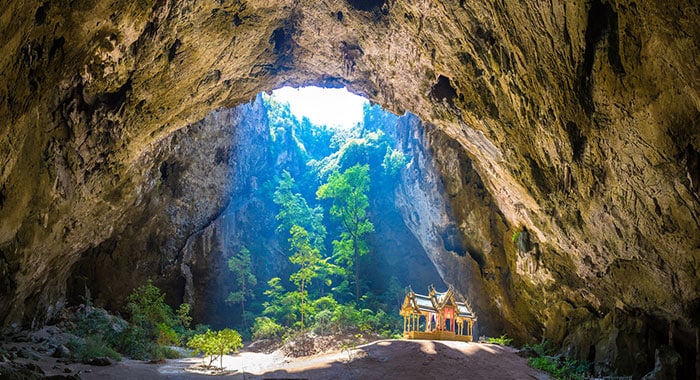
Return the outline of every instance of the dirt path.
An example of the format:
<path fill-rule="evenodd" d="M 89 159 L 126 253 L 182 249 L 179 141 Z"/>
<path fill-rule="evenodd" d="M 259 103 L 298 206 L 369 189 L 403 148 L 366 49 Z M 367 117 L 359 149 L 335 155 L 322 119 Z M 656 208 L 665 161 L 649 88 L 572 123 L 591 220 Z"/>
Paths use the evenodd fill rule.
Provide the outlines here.
<path fill-rule="evenodd" d="M 187 372 L 186 368 L 202 361 L 196 358 L 169 360 L 164 364 L 146 364 L 142 362 L 128 360 L 106 367 L 73 366 L 73 373 L 79 372 L 81 379 L 162 379 L 181 380 L 206 379 L 380 379 L 549 379 L 546 375 L 527 366 L 526 360 L 517 356 L 514 349 L 495 345 L 444 341 L 386 340 L 363 345 L 351 352 L 338 352 L 301 358 L 288 358 L 277 352 L 269 354 L 246 352 L 224 358 L 224 366 L 235 374 L 215 377 Z M 46 368 L 49 375 L 52 369 Z"/>

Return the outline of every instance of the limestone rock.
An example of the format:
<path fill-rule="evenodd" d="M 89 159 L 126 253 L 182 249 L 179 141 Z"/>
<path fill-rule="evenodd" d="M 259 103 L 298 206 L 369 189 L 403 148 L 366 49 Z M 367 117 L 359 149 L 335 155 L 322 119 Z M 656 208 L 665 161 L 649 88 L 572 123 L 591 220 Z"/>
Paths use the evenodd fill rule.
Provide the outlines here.
<path fill-rule="evenodd" d="M 71 352 L 66 346 L 62 345 L 58 345 L 54 350 L 51 355 L 52 357 L 57 358 L 66 358 L 70 357 L 71 353 Z"/>
<path fill-rule="evenodd" d="M 38 327 L 65 306 L 69 277 L 77 264 L 125 245 L 123 236 L 135 236 L 142 226 L 163 227 L 161 232 L 138 238 L 152 242 L 145 260 L 108 261 L 94 269 L 120 289 L 128 289 L 136 277 L 155 274 L 163 284 L 177 280 L 166 270 L 196 232 L 210 228 L 204 214 L 216 214 L 227 203 L 216 178 L 178 178 L 186 161 L 160 161 L 178 130 L 211 116 L 213 110 L 245 103 L 258 93 L 287 84 L 344 85 L 397 113 L 412 111 L 436 131 L 426 139 L 435 153 L 454 226 L 438 217 L 422 229 L 444 246 L 432 257 L 446 281 L 465 293 L 482 295 L 477 304 L 485 329 L 495 335 L 503 331 L 521 340 L 547 338 L 558 344 L 582 344 L 583 331 L 599 331 L 598 340 L 577 354 L 612 352 L 624 362 L 623 346 L 643 338 L 655 348 L 662 344 L 656 337 L 674 325 L 678 334 L 691 335 L 700 315 L 700 171 L 700 80 L 700 12 L 697 3 L 617 0 L 565 1 L 344 1 L 130 2 L 121 0 L 64 4 L 36 1 L 8 1 L 0 12 L 0 176 L 0 314 L 4 326 Z M 519 253 L 510 238 L 526 226 L 532 250 Z M 138 212 L 148 201 L 164 200 L 163 214 L 147 215 Z M 697 349 L 690 339 L 676 348 L 683 357 Z M 170 184 L 182 181 L 197 193 L 176 193 Z M 694 363 L 682 362 L 680 372 L 689 374 Z M 454 244 L 443 236 L 460 236 L 461 244 Z M 208 146 L 226 147 L 229 142 L 213 141 Z M 151 197 L 154 187 L 164 196 Z"/>
<path fill-rule="evenodd" d="M 647 374 L 641 379 L 645 380 L 669 380 L 676 379 L 677 368 L 681 361 L 680 355 L 671 348 L 667 346 L 662 346 L 656 350 L 655 357 L 655 365 L 654 370 Z"/>

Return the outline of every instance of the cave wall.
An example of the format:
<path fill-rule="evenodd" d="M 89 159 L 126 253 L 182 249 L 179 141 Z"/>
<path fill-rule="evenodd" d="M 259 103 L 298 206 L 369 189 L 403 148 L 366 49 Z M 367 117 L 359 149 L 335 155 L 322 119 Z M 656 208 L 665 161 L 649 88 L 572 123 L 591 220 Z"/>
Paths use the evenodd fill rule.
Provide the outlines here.
<path fill-rule="evenodd" d="M 472 167 L 488 193 L 484 215 L 497 223 L 480 232 L 461 230 L 468 249 L 497 244 L 504 253 L 492 256 L 483 248 L 484 265 L 469 261 L 470 286 L 498 290 L 499 302 L 484 303 L 485 312 L 502 317 L 505 328 L 522 338 L 523 333 L 581 347 L 585 330 L 625 331 L 651 342 L 657 334 L 643 326 L 659 326 L 681 345 L 696 333 L 700 314 L 700 235 L 699 112 L 700 12 L 693 1 L 531 1 L 334 1 L 131 2 L 117 0 L 102 2 L 9 1 L 0 13 L 0 114 L 5 122 L 0 125 L 0 312 L 4 324 L 39 325 L 62 306 L 72 265 L 102 244 L 119 244 L 118 226 L 130 224 L 147 188 L 159 174 L 153 171 L 160 141 L 219 107 L 243 104 L 259 92 L 287 84 L 343 85 L 400 114 L 407 109 L 437 129 L 460 156 L 458 168 Z M 530 249 L 520 253 L 509 243 L 510 235 L 527 227 Z M 474 175 L 444 169 L 446 188 Z M 465 201 L 454 200 L 460 227 L 469 219 Z M 597 349 L 592 356 L 610 354 Z"/>

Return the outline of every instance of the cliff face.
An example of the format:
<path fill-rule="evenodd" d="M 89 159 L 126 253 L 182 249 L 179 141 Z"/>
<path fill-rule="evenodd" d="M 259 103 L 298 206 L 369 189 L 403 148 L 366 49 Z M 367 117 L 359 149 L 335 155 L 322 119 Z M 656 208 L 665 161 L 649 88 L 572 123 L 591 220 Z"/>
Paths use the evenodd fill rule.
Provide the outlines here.
<path fill-rule="evenodd" d="M 620 1 L 541 2 L 535 1 L 346 1 L 132 2 L 115 0 L 108 2 L 8 2 L 0 13 L 0 113 L 4 122 L 0 128 L 0 312 L 4 324 L 40 325 L 64 303 L 67 279 L 77 261 L 120 242 L 120 231 L 163 222 L 166 232 L 152 242 L 154 252 L 186 243 L 189 232 L 207 226 L 186 213 L 215 213 L 226 200 L 217 192 L 228 184 L 208 178 L 191 179 L 193 193 L 162 196 L 167 217 L 138 214 L 147 190 L 158 186 L 165 195 L 168 181 L 181 182 L 176 164 L 158 162 L 165 141 L 219 107 L 243 104 L 259 92 L 287 84 L 345 85 L 398 114 L 408 109 L 434 128 L 425 139 L 431 146 L 456 220 L 465 252 L 435 254 L 438 270 L 464 293 L 482 293 L 481 312 L 515 337 L 544 337 L 572 348 L 572 354 L 608 363 L 628 373 L 647 371 L 654 347 L 672 341 L 687 363 L 692 361 L 700 315 L 700 173 L 700 47 L 700 11 L 696 2 Z M 624 356 L 625 347 L 644 347 L 643 366 Z M 177 203 L 203 202 L 197 208 Z M 212 187 L 196 186 L 202 179 Z"/>

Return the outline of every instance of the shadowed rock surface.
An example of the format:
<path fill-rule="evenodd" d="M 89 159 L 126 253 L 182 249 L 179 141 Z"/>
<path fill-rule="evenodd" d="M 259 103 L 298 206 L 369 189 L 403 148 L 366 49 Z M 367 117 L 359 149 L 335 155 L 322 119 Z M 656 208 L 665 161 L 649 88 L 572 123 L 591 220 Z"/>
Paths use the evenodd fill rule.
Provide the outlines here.
<path fill-rule="evenodd" d="M 484 334 L 507 333 L 521 341 L 545 339 L 564 346 L 567 353 L 640 376 L 654 369 L 654 349 L 670 343 L 681 356 L 680 374 L 695 374 L 700 306 L 700 127 L 700 11 L 696 2 L 621 1 L 381 1 L 258 1 L 227 2 L 111 1 L 63 2 L 9 1 L 0 9 L 0 183 L 0 313 L 4 325 L 40 326 L 64 306 L 72 271 L 82 258 L 133 244 L 140 249 L 138 261 L 115 255 L 112 266 L 132 275 L 117 277 L 108 265 L 92 268 L 118 289 L 130 290 L 138 277 L 160 275 L 159 281 L 182 289 L 181 298 L 197 297 L 195 265 L 173 273 L 165 270 L 197 235 L 216 233 L 214 221 L 231 201 L 229 165 L 217 164 L 217 151 L 231 152 L 235 132 L 223 129 L 207 143 L 177 145 L 173 139 L 188 139 L 201 120 L 238 116 L 214 109 L 236 106 L 280 85 L 343 85 L 398 114 L 413 112 L 427 125 L 422 140 L 435 157 L 433 163 L 442 177 L 424 183 L 446 193 L 445 213 L 455 218 L 410 219 L 422 172 L 403 173 L 404 220 L 420 240 L 442 231 L 422 242 L 445 281 L 472 297 Z M 164 160 L 176 145 L 213 161 Z M 194 165 L 185 179 L 180 165 Z M 253 187 L 253 177 L 239 183 Z M 158 215 L 140 211 L 161 209 Z"/>

